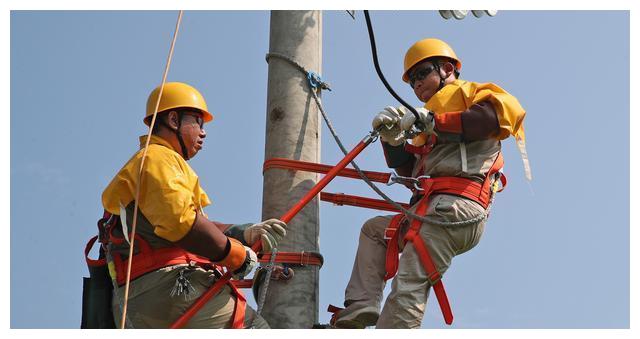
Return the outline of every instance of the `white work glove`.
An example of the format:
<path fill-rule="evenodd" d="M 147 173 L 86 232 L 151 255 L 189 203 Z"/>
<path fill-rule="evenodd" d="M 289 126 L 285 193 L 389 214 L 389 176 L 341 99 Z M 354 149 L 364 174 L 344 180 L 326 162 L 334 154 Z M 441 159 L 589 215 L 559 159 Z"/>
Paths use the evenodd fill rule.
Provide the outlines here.
<path fill-rule="evenodd" d="M 257 266 L 258 260 L 256 253 L 249 247 L 245 245 L 246 255 L 244 264 L 239 268 L 233 272 L 232 279 L 242 279 L 250 273 Z"/>
<path fill-rule="evenodd" d="M 401 144 L 405 141 L 404 135 L 400 129 L 399 124 L 404 113 L 404 112 L 397 109 L 391 106 L 387 106 L 384 110 L 378 113 L 372 120 L 372 126 L 374 130 L 383 125 L 379 132 L 381 140 L 393 146 L 397 146 Z"/>
<path fill-rule="evenodd" d="M 434 133 L 435 119 L 434 121 L 433 113 L 424 108 L 420 107 L 421 108 L 415 108 L 417 112 L 420 117 L 420 120 L 423 124 L 425 128 L 422 132 L 424 132 L 429 135 Z M 416 120 L 416 118 L 414 114 L 404 107 L 400 107 L 404 114 L 400 122 L 400 127 L 402 131 L 410 131 Z"/>
<path fill-rule="evenodd" d="M 286 223 L 278 219 L 269 219 L 248 227 L 244 232 L 244 237 L 247 244 L 253 245 L 256 241 L 261 240 L 262 242 L 262 252 L 271 252 L 273 248 L 277 247 L 278 242 L 286 235 Z"/>

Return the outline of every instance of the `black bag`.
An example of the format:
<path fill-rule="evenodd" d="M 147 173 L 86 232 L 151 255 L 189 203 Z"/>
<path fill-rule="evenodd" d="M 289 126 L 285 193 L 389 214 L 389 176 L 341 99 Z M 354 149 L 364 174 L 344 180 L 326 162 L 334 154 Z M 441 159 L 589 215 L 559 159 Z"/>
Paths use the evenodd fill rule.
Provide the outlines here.
<path fill-rule="evenodd" d="M 112 299 L 113 285 L 109 273 L 103 249 L 100 247 L 100 254 L 98 260 L 89 259 L 88 255 L 98 236 L 94 236 L 88 243 L 85 250 L 85 257 L 89 272 L 89 277 L 83 277 L 82 314 L 81 329 L 115 329 L 115 323 L 112 311 Z"/>

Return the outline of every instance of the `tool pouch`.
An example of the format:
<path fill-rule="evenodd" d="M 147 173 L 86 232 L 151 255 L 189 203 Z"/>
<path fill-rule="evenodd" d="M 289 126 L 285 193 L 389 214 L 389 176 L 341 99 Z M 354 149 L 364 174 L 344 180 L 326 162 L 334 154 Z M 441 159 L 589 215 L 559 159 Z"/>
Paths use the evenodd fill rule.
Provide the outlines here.
<path fill-rule="evenodd" d="M 98 260 L 89 259 L 88 255 L 90 250 L 98 237 L 96 236 L 89 241 L 85 250 L 85 256 L 89 272 L 89 277 L 83 277 L 82 312 L 81 329 L 115 329 L 115 323 L 112 311 L 112 300 L 113 284 L 108 269 L 103 249 L 101 248 Z"/>

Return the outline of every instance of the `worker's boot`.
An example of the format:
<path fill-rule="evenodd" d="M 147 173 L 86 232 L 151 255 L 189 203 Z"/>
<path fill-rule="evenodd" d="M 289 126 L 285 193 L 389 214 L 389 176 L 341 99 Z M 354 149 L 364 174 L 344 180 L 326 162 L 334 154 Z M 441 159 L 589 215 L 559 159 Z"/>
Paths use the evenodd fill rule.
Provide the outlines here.
<path fill-rule="evenodd" d="M 355 303 L 350 305 L 346 309 L 341 309 L 335 312 L 334 319 L 332 319 L 332 324 L 335 328 L 358 329 L 363 329 L 368 326 L 374 326 L 376 323 L 379 316 L 379 311 L 377 307 L 373 306 L 367 306 Z"/>

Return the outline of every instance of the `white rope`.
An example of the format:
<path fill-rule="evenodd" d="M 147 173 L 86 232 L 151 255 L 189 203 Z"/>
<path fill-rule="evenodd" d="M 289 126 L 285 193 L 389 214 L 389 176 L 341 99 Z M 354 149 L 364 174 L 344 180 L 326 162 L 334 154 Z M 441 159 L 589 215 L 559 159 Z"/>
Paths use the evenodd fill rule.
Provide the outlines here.
<path fill-rule="evenodd" d="M 148 132 L 141 160 L 136 189 L 134 203 L 133 222 L 131 231 L 129 255 L 128 259 L 124 297 L 124 305 L 122 311 L 122 315 L 120 329 L 124 329 L 127 310 L 131 274 L 131 270 L 135 238 L 137 222 L 138 206 L 143 169 L 144 164 L 147 153 L 148 147 L 150 143 L 151 135 L 156 119 L 157 113 L 159 106 L 170 65 L 183 13 L 180 9 L 178 16 L 171 45 L 163 75 L 151 122 L 149 126 Z"/>

